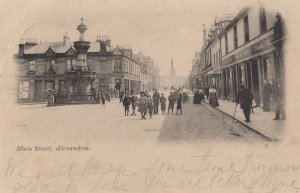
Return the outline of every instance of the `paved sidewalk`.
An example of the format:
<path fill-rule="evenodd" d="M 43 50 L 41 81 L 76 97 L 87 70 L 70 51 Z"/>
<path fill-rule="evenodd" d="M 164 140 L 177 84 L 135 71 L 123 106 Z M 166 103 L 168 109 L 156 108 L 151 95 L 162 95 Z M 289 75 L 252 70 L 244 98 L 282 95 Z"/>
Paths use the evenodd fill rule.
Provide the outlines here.
<path fill-rule="evenodd" d="M 275 112 L 263 112 L 261 108 L 259 107 L 254 108 L 254 113 L 251 113 L 250 118 L 250 123 L 246 123 L 244 115 L 242 110 L 239 104 L 236 109 L 235 118 L 243 124 L 258 132 L 266 137 L 272 139 L 270 140 L 278 141 L 282 140 L 284 131 L 284 125 L 285 121 L 274 121 L 273 119 L 275 116 Z M 234 111 L 236 104 L 230 101 L 223 100 L 219 100 L 219 107 L 216 108 L 227 114 L 232 117 L 233 117 Z"/>

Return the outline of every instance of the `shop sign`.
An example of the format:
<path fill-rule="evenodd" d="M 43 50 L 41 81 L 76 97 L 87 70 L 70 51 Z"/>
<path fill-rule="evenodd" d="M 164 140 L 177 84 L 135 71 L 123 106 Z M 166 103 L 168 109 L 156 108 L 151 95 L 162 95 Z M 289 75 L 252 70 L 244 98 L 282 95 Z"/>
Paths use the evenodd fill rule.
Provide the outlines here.
<path fill-rule="evenodd" d="M 222 64 L 225 66 L 236 62 L 243 59 L 256 55 L 272 48 L 273 47 L 272 43 L 273 35 L 272 35 L 258 42 L 247 48 L 246 48 L 239 52 L 223 60 L 222 59 Z"/>

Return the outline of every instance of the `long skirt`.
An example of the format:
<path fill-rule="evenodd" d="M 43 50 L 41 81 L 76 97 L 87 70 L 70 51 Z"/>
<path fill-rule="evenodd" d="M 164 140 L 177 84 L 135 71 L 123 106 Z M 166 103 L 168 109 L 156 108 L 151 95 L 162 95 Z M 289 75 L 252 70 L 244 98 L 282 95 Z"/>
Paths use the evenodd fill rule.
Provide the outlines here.
<path fill-rule="evenodd" d="M 161 110 L 165 110 L 166 108 L 166 103 L 161 103 Z"/>
<path fill-rule="evenodd" d="M 219 106 L 218 100 L 216 94 L 217 93 L 211 93 L 210 96 L 209 100 L 209 104 L 213 107 L 215 107 Z"/>
<path fill-rule="evenodd" d="M 139 104 L 138 111 L 138 112 L 145 113 L 147 112 L 147 108 L 146 104 Z"/>

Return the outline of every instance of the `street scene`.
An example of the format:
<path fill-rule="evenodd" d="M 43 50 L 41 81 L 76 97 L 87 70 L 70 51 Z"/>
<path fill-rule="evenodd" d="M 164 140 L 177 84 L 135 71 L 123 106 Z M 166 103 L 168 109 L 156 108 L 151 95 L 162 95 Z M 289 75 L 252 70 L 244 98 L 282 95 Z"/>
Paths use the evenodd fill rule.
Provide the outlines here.
<path fill-rule="evenodd" d="M 18 91 L 16 99 L 21 116 L 15 126 L 24 132 L 31 131 L 32 135 L 41 137 L 47 133 L 50 139 L 68 135 L 74 139 L 77 135 L 90 140 L 102 141 L 133 142 L 146 141 L 154 144 L 177 143 L 202 143 L 219 142 L 252 144 L 259 143 L 263 145 L 280 142 L 284 134 L 284 124 L 287 118 L 285 110 L 285 86 L 284 45 L 286 37 L 284 20 L 280 13 L 259 5 L 235 10 L 231 13 L 219 13 L 199 24 L 197 45 L 192 47 L 184 46 L 189 53 L 189 58 L 187 55 L 165 50 L 164 55 L 160 54 L 162 50 L 146 48 L 151 46 L 140 35 L 131 43 L 121 39 L 115 34 L 116 40 L 99 32 L 94 33 L 98 24 L 91 18 L 83 16 L 73 23 L 68 23 L 71 27 L 55 41 L 44 36 L 41 40 L 34 37 L 37 29 L 23 33 L 14 57 L 16 62 L 18 75 L 17 87 Z M 46 128 L 49 121 L 58 124 L 53 128 Z M 56 27 L 50 25 L 49 27 L 55 34 Z M 159 40 L 164 46 L 170 45 Z M 168 37 L 172 36 L 170 31 Z"/>
<path fill-rule="evenodd" d="M 46 107 L 45 104 L 29 105 L 21 105 L 19 109 L 21 113 L 20 120 L 15 124 L 16 128 L 21 129 L 24 136 L 32 135 L 43 138 L 46 134 L 48 139 L 63 140 L 67 135 L 69 140 L 75 140 L 83 137 L 93 142 L 110 143 L 118 141 L 120 143 L 148 143 L 153 144 L 176 143 L 194 143 L 239 142 L 248 144 L 255 143 L 261 143 L 264 145 L 271 142 L 267 138 L 256 132 L 235 121 L 229 116 L 214 108 L 205 103 L 201 104 L 184 103 L 182 107 L 183 114 L 176 115 L 176 104 L 173 113 L 163 115 L 159 107 L 159 114 L 154 116 L 150 119 L 150 113 L 145 114 L 146 120 L 142 120 L 140 112 L 136 112 L 136 116 L 131 115 L 132 109 L 130 106 L 129 116 L 125 116 L 123 104 L 117 99 L 113 99 L 112 101 L 105 104 L 105 107 L 100 104 L 96 105 L 89 104 Z M 55 128 L 49 128 L 46 120 L 42 120 L 44 117 L 51 117 L 51 122 L 57 123 Z M 28 111 L 31 117 L 39 118 L 39 122 L 33 122 L 28 119 Z"/>

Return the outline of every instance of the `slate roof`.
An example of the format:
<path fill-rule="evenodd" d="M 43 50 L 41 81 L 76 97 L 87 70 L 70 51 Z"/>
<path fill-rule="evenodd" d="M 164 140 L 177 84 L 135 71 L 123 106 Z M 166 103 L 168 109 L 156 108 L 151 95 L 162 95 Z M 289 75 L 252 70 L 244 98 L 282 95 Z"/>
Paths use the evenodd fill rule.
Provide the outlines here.
<path fill-rule="evenodd" d="M 36 45 L 24 51 L 24 54 L 43 54 L 51 47 L 52 50 L 56 53 L 66 53 L 71 47 L 75 50 L 77 50 L 73 47 L 74 43 L 75 42 L 68 42 L 64 47 L 63 42 L 45 42 Z M 90 42 L 90 47 L 88 50 L 88 52 L 99 52 L 100 50 L 100 43 L 98 42 Z"/>

